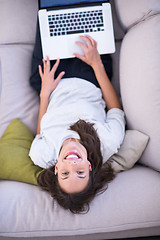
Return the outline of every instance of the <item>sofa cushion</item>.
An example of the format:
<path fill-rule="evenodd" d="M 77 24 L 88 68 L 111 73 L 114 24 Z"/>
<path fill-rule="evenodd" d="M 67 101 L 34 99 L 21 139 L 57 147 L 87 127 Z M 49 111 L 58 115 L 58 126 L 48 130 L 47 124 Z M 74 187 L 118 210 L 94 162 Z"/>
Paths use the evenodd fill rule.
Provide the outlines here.
<path fill-rule="evenodd" d="M 0 47 L 0 79 L 1 83 L 0 100 L 0 138 L 12 119 L 18 118 L 22 120 L 29 128 L 35 134 L 38 118 L 39 104 L 39 99 L 35 91 L 30 87 L 29 83 L 29 79 L 31 72 L 31 61 L 33 49 L 33 45 L 4 45 Z"/>
<path fill-rule="evenodd" d="M 159 171 L 160 171 L 160 162 L 159 158 L 160 154 L 160 149 L 159 145 L 160 141 L 160 81 L 160 46 L 159 42 L 160 36 L 160 15 L 157 15 L 137 25 L 131 29 L 126 35 L 123 41 L 121 50 L 120 63 L 120 78 L 121 92 L 123 105 L 127 120 L 128 128 L 131 129 L 136 129 L 146 134 L 150 137 L 149 143 L 141 158 L 140 162 Z"/>
<path fill-rule="evenodd" d="M 28 155 L 31 144 L 34 138 L 34 137 L 31 131 L 18 119 L 14 119 L 10 124 L 3 135 L 0 140 L 0 164 L 1 168 L 0 175 L 0 179 L 5 179 L 19 181 L 37 185 L 37 178 L 42 169 L 37 166 L 35 166 Z"/>
<path fill-rule="evenodd" d="M 115 4 L 118 16 L 121 23 L 125 30 L 126 29 L 127 29 L 139 22 L 142 21 L 146 20 L 149 17 L 154 15 L 158 13 L 160 13 L 160 1 L 158 0 L 134 0 L 129 2 L 129 4 L 128 5 L 128 0 L 115 0 Z"/>
<path fill-rule="evenodd" d="M 90 211 L 86 214 L 73 214 L 68 211 L 61 208 L 50 196 L 47 192 L 41 190 L 36 186 L 29 184 L 11 181 L 0 181 L 0 188 L 1 192 L 0 197 L 0 210 L 1 221 L 0 228 L 0 235 L 11 237 L 43 237 L 44 240 L 48 235 L 53 239 L 59 239 L 58 235 L 65 237 L 61 239 L 76 239 L 75 235 L 80 235 L 79 239 L 105 239 L 107 234 L 115 232 L 116 238 L 123 235 L 123 231 L 130 231 L 135 233 L 136 229 L 144 230 L 139 232 L 140 236 L 146 232 L 148 228 L 152 229 L 157 226 L 157 235 L 160 234 L 159 224 L 160 220 L 160 175 L 151 169 L 140 166 L 136 166 L 130 170 L 118 174 L 116 178 L 110 183 L 108 189 L 102 194 L 97 196 L 90 204 Z M 100 234 L 104 234 L 104 237 L 97 237 L 96 234 Z M 118 231 L 119 235 L 116 235 Z"/>
<path fill-rule="evenodd" d="M 1 0 L 0 3 L 0 44 L 17 43 L 34 43 L 35 39 L 35 32 L 37 17 L 38 4 L 38 0 L 14 0 L 16 1 L 8 0 Z"/>

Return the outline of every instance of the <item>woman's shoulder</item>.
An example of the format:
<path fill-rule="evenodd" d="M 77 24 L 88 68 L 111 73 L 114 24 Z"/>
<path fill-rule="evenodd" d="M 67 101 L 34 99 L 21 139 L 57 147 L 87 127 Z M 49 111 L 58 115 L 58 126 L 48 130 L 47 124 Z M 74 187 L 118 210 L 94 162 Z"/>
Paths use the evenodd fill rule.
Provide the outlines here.
<path fill-rule="evenodd" d="M 31 145 L 31 146 L 30 150 L 29 155 L 31 159 L 34 163 L 36 165 L 37 165 L 42 168 L 47 168 L 56 164 L 56 160 L 55 153 L 54 149 L 44 137 L 40 134 L 38 134 L 33 141 Z"/>
<path fill-rule="evenodd" d="M 113 108 L 107 111 L 107 116 L 116 115 L 114 116 L 118 115 L 117 116 L 125 117 L 125 114 L 123 110 L 118 108 Z"/>

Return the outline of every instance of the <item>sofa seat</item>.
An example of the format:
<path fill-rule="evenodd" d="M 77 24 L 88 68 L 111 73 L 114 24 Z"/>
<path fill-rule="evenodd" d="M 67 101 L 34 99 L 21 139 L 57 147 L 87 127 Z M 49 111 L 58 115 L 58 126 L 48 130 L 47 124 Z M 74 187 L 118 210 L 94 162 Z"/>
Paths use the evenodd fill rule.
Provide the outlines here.
<path fill-rule="evenodd" d="M 160 154 L 159 143 L 160 129 L 159 125 L 160 113 L 160 83 L 159 79 L 160 73 L 160 47 L 159 43 L 160 35 L 160 0 L 111 0 L 115 32 L 116 52 L 112 55 L 113 63 L 113 77 L 112 81 L 117 93 L 121 98 L 127 121 L 127 128 L 138 130 L 148 135 L 150 139 L 147 147 L 142 156 L 134 167 L 129 170 L 118 173 L 116 177 L 109 185 L 107 191 L 95 197 L 90 206 L 90 211 L 86 214 L 73 214 L 63 209 L 52 199 L 48 193 L 41 190 L 36 186 L 25 183 L 0 179 L 0 240 L 23 239 L 35 240 L 40 239 L 46 240 L 61 239 L 69 240 L 76 239 L 94 240 L 103 239 L 123 239 L 131 237 L 160 236 Z M 19 118 L 35 135 L 39 108 L 39 98 L 29 84 L 29 78 L 31 74 L 31 62 L 35 38 L 38 4 L 38 0 L 0 0 L 0 138 L 12 119 Z"/>
<path fill-rule="evenodd" d="M 52 236 L 52 239 L 57 239 L 56 236 L 65 236 L 67 240 L 72 236 L 78 235 L 82 239 L 94 239 L 94 235 L 96 234 L 98 239 L 102 239 L 103 236 L 108 239 L 114 236 L 118 236 L 123 230 L 123 238 L 126 234 L 131 237 L 135 236 L 135 229 L 138 229 L 138 236 L 145 236 L 156 232 L 157 225 L 160 225 L 159 216 L 160 202 L 160 195 L 155 199 L 153 205 L 153 196 L 157 196 L 157 192 L 160 192 L 160 175 L 153 170 L 141 166 L 137 166 L 130 170 L 119 174 L 118 174 L 115 180 L 110 184 L 108 189 L 104 194 L 97 196 L 91 204 L 90 211 L 86 214 L 75 215 L 63 209 L 55 202 L 53 203 L 52 198 L 46 193 L 36 187 L 28 184 L 11 181 L 0 181 L 0 188 L 3 193 L 0 199 L 0 206 L 4 206 L 0 210 L 0 216 L 4 216 L 0 226 L 0 232 L 2 236 L 15 237 L 39 237 Z"/>

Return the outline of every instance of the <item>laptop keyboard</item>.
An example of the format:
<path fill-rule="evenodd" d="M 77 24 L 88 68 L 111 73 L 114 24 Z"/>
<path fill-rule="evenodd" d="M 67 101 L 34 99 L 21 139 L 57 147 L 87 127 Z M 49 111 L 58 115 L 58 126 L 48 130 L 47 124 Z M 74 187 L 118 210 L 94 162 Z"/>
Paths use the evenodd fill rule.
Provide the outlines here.
<path fill-rule="evenodd" d="M 80 34 L 92 32 L 104 31 L 104 27 L 102 10 L 95 10 L 93 11 L 79 12 L 60 14 L 52 15 L 48 15 L 49 27 L 50 36 L 58 36 L 72 34 L 80 33 Z"/>

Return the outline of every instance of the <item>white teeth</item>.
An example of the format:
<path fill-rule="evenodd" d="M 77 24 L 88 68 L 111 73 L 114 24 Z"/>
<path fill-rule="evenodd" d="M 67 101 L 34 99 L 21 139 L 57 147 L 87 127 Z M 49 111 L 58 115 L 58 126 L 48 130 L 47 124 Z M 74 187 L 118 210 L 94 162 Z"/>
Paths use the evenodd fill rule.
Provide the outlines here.
<path fill-rule="evenodd" d="M 67 156 L 66 159 L 70 158 L 74 158 L 78 159 L 79 157 L 75 154 L 71 154 Z"/>

